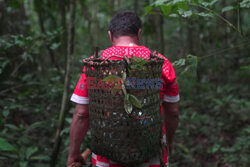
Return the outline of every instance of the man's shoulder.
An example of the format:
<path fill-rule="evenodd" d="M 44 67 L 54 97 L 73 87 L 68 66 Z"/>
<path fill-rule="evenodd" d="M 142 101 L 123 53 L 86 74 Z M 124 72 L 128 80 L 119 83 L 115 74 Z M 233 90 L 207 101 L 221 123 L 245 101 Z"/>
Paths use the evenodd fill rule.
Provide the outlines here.
<path fill-rule="evenodd" d="M 113 51 L 113 46 L 110 47 L 102 50 L 102 54 L 105 53 L 107 53 L 111 51 L 112 49 Z"/>
<path fill-rule="evenodd" d="M 139 46 L 132 46 L 134 47 L 126 46 L 112 46 L 103 50 L 103 53 L 112 52 L 113 51 L 120 50 L 128 48 L 135 50 L 139 50 L 137 51 L 144 50 L 151 51 L 148 47 L 141 45 Z"/>
<path fill-rule="evenodd" d="M 148 47 L 141 45 L 142 46 L 134 47 L 133 49 L 137 51 L 143 51 L 144 55 L 146 53 L 150 54 L 148 53 L 156 51 L 158 55 L 164 59 L 165 61 L 169 62 L 169 60 L 162 54 L 157 51 L 158 50 L 148 48 Z M 102 57 L 108 56 L 114 54 L 116 52 L 118 51 L 116 50 L 127 48 L 126 47 L 124 47 L 114 46 L 110 46 L 112 47 L 107 48 L 102 51 Z M 127 47 L 128 48 L 132 48 L 131 47 Z"/>
<path fill-rule="evenodd" d="M 159 56 L 165 60 L 165 61 L 169 61 L 164 55 L 158 52 L 157 51 L 158 56 Z"/>

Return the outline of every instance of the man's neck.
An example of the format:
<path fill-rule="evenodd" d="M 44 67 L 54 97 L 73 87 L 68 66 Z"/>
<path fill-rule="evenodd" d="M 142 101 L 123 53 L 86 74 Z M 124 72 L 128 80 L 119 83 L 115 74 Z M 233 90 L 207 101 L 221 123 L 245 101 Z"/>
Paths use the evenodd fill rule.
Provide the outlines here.
<path fill-rule="evenodd" d="M 121 37 L 115 38 L 114 37 L 113 44 L 115 46 L 138 46 L 139 44 L 138 38 L 137 40 L 136 37 L 122 36 Z"/>

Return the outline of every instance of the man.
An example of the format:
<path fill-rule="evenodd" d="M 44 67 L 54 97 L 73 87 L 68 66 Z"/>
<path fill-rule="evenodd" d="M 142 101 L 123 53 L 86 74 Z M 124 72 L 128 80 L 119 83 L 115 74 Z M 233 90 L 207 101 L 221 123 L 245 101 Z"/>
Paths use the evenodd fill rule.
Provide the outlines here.
<path fill-rule="evenodd" d="M 116 14 L 111 20 L 108 33 L 113 46 L 103 51 L 102 58 L 106 58 L 112 55 L 116 55 L 121 56 L 126 55 L 130 57 L 131 55 L 144 58 L 146 59 L 149 58 L 150 50 L 144 46 L 139 46 L 139 42 L 141 33 L 141 21 L 139 17 L 133 12 L 129 11 L 124 11 Z M 89 103 L 87 83 L 85 74 L 83 72 L 79 81 L 71 98 L 71 101 L 77 103 L 75 109 L 71 125 L 70 134 L 70 146 L 68 160 L 68 166 L 74 162 L 81 162 L 83 161 L 82 157 L 80 153 L 80 146 L 88 130 L 89 126 Z M 164 134 L 166 134 L 167 138 L 165 137 L 170 152 L 171 152 L 173 140 L 173 136 L 177 127 L 178 123 L 178 109 L 179 93 L 174 70 L 171 64 L 168 59 L 163 56 L 158 54 L 163 57 L 165 61 L 163 65 L 162 72 L 163 87 L 161 89 L 160 96 L 163 101 L 162 105 L 164 113 L 164 123 L 166 131 L 164 127 Z M 92 152 L 92 163 L 94 166 L 117 167 L 121 167 L 121 165 L 117 164 L 113 161 L 109 160 L 101 155 L 97 155 Z M 159 157 L 153 157 L 151 159 L 139 166 L 146 166 L 153 167 L 160 166 L 160 161 Z M 165 151 L 164 162 L 167 166 L 167 151 Z"/>

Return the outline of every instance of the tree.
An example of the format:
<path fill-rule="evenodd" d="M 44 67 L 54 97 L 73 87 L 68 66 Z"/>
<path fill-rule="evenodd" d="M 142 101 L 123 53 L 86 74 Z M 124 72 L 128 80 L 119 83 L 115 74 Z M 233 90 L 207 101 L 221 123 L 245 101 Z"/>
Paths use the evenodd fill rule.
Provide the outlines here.
<path fill-rule="evenodd" d="M 66 113 L 68 108 L 69 92 L 70 85 L 71 79 L 70 75 L 71 71 L 71 66 L 72 58 L 74 50 L 74 44 L 75 24 L 75 14 L 76 2 L 75 0 L 71 0 L 70 3 L 70 21 L 68 29 L 68 36 L 67 53 L 66 70 L 64 84 L 64 91 L 62 99 L 60 112 L 59 121 L 58 127 L 56 133 L 56 138 L 55 143 L 53 148 L 50 162 L 50 166 L 53 167 L 56 165 L 58 153 L 60 149 L 61 141 L 62 140 L 60 134 L 64 126 L 65 118 Z"/>

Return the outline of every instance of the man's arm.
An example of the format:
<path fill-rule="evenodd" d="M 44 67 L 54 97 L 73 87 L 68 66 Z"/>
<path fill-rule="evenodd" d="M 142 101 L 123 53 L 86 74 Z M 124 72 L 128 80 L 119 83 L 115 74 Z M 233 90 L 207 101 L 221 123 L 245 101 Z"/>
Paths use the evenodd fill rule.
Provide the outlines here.
<path fill-rule="evenodd" d="M 68 165 L 69 165 L 73 162 L 84 162 L 83 158 L 81 156 L 80 151 L 80 147 L 83 140 L 88 130 L 89 126 L 89 104 L 76 104 L 73 117 L 70 128 L 70 145 L 68 159 Z"/>
<path fill-rule="evenodd" d="M 170 154 L 171 153 L 173 145 L 173 139 L 176 129 L 178 125 L 179 119 L 179 108 L 178 103 L 163 102 L 164 115 L 164 119 L 166 130 L 167 142 L 169 150 Z"/>

